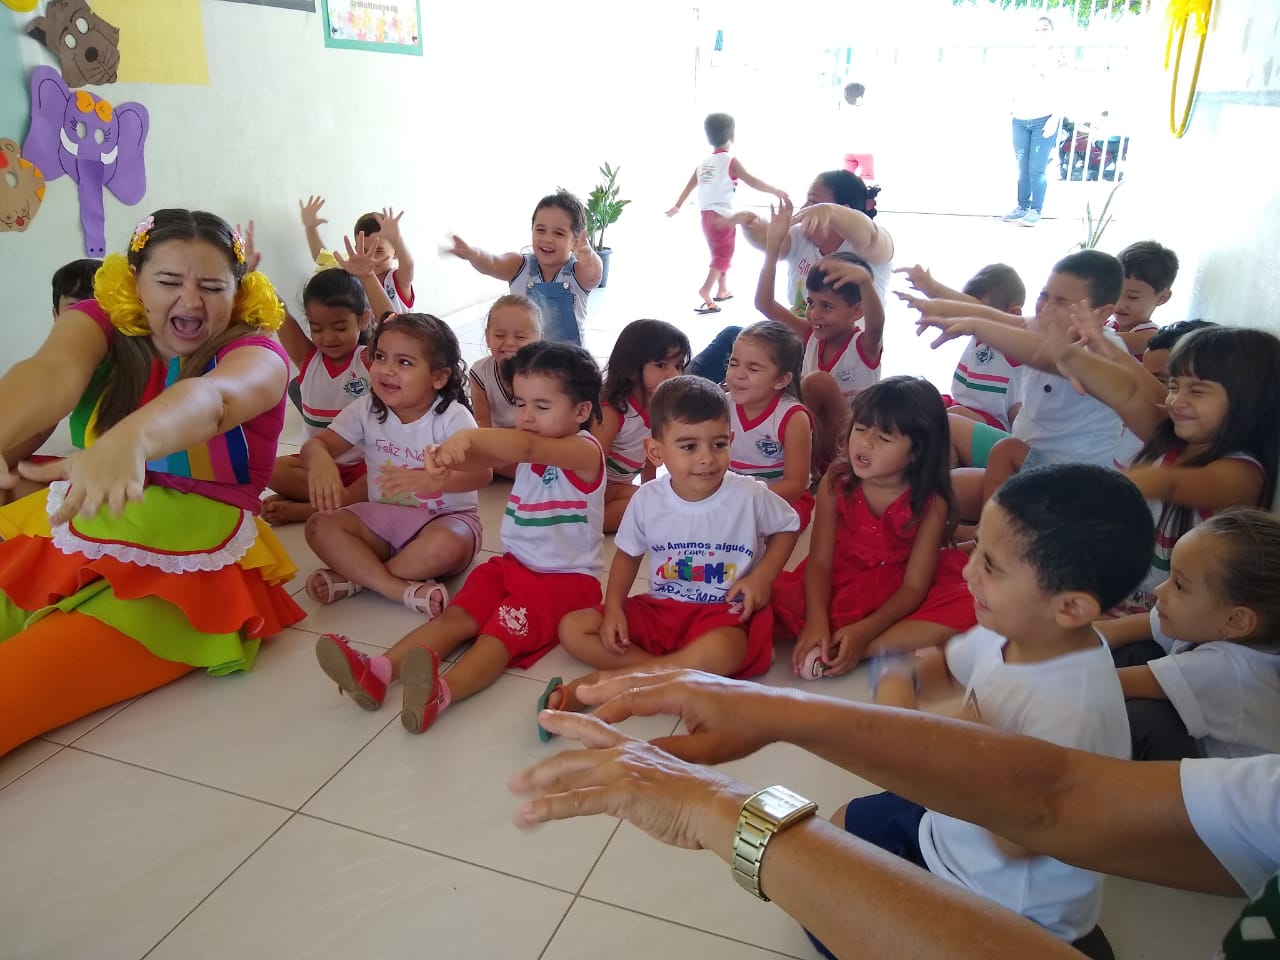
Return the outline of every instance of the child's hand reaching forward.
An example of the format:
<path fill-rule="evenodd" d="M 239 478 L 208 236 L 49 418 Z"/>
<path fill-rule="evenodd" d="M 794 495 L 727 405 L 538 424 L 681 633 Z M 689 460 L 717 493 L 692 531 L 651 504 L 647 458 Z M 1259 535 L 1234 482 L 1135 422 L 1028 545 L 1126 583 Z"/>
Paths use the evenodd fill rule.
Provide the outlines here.
<path fill-rule="evenodd" d="M 334 257 L 339 266 L 349 274 L 356 277 L 370 277 L 376 274 L 374 252 L 377 246 L 377 239 L 369 240 L 363 231 L 356 234 L 354 246 L 350 238 L 343 237 L 346 253 L 345 257 L 335 250 Z"/>
<path fill-rule="evenodd" d="M 433 449 L 432 456 L 435 462 L 443 468 L 459 468 L 463 466 L 472 447 L 472 438 L 473 430 L 462 430 L 455 433 L 444 442 Z"/>
<path fill-rule="evenodd" d="M 400 228 L 400 222 L 404 214 L 403 210 L 397 215 L 392 208 L 388 207 L 379 212 L 372 215 L 379 225 L 381 235 L 399 251 L 402 244 Z"/>
<path fill-rule="evenodd" d="M 894 268 L 893 272 L 904 274 L 908 283 L 913 289 L 927 297 L 931 297 L 935 282 L 929 270 L 918 264 L 907 267 Z"/>
<path fill-rule="evenodd" d="M 324 197 L 319 195 L 312 195 L 305 201 L 299 200 L 300 216 L 304 229 L 315 229 L 329 221 L 320 217 L 321 210 L 325 203 Z"/>
<path fill-rule="evenodd" d="M 793 206 L 789 198 L 780 198 L 777 208 L 771 207 L 771 219 L 766 231 L 766 253 L 770 253 L 776 256 L 780 250 L 783 241 L 788 234 L 791 225 L 793 210 Z"/>
<path fill-rule="evenodd" d="M 587 258 L 589 254 L 594 253 L 594 249 L 590 242 L 589 230 L 585 229 L 577 236 L 573 252 L 578 259 L 582 260 Z"/>
<path fill-rule="evenodd" d="M 242 230 L 240 224 L 236 224 L 236 232 L 241 234 L 244 250 L 243 250 L 247 267 L 250 272 L 258 270 L 262 257 L 261 252 L 256 249 L 254 241 L 254 222 L 251 218 L 246 229 Z"/>

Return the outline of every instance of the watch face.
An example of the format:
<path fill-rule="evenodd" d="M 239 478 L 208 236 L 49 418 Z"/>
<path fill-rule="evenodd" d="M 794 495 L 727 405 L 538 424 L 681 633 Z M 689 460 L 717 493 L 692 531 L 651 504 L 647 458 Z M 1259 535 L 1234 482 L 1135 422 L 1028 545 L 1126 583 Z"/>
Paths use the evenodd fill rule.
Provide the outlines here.
<path fill-rule="evenodd" d="M 800 807 L 807 805 L 809 801 L 792 792 L 781 787 L 775 787 L 766 791 L 757 797 L 756 804 L 765 815 L 772 819 L 781 821 Z"/>

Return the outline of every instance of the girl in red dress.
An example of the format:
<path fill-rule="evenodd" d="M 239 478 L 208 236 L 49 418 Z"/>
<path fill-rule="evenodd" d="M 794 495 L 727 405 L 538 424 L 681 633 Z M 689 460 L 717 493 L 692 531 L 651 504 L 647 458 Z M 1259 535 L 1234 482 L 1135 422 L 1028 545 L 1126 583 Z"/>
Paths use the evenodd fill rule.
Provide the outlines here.
<path fill-rule="evenodd" d="M 794 638 L 793 665 L 799 675 L 811 678 L 845 674 L 864 657 L 891 650 L 912 650 L 939 644 L 977 623 L 973 603 L 962 574 L 967 555 L 950 546 L 955 510 L 948 466 L 949 430 L 944 404 L 936 389 L 923 378 L 897 375 L 865 389 L 853 398 L 851 425 L 845 454 L 828 470 L 819 487 L 809 557 L 795 570 L 784 573 L 774 586 L 775 640 Z"/>

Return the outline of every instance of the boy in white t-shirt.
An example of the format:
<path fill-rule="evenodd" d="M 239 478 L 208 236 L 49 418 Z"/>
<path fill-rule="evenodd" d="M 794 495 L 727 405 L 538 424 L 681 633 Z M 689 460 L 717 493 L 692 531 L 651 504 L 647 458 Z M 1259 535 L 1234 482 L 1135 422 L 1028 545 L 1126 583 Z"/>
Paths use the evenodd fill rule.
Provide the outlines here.
<path fill-rule="evenodd" d="M 675 216 L 696 187 L 703 231 L 711 253 L 709 272 L 699 292 L 701 302 L 694 312 L 701 314 L 719 313 L 718 303 L 733 299 L 727 285 L 727 275 L 735 248 L 737 225 L 746 219 L 753 218 L 754 214 L 733 214 L 733 197 L 739 180 L 760 191 L 782 198 L 786 196 L 784 192 L 753 176 L 731 152 L 735 133 L 735 122 L 732 116 L 722 113 L 712 113 L 705 118 L 704 129 L 708 140 L 713 147 L 713 153 L 699 164 L 674 205 L 667 212 L 668 217 Z M 712 296 L 713 286 L 717 293 Z"/>
<path fill-rule="evenodd" d="M 771 585 L 788 560 L 798 538 L 799 521 L 794 509 L 762 482 L 729 472 L 731 432 L 727 396 L 709 380 L 685 375 L 660 384 L 649 403 L 652 436 L 644 441 L 649 460 L 670 474 L 642 486 L 628 504 L 615 540 L 617 551 L 612 562 L 603 606 L 570 613 L 560 622 L 560 641 L 571 654 L 598 670 L 652 666 L 687 667 L 730 676 L 748 677 L 767 672 L 772 660 L 772 618 L 768 604 Z M 558 677 L 549 686 L 539 707 L 580 709 L 572 693 L 578 684 L 598 679 L 594 673 L 563 686 Z M 649 593 L 627 596 L 647 553 Z"/>
<path fill-rule="evenodd" d="M 1092 623 L 1143 577 L 1155 531 L 1142 496 L 1129 480 L 1105 468 L 1079 464 L 1028 471 L 1009 480 L 983 509 L 978 545 L 965 570 L 980 626 L 934 650 L 872 661 L 872 687 L 877 703 L 913 709 L 921 699 L 963 690 L 963 716 L 1008 732 L 1030 735 L 1064 746 L 1127 759 L 1130 745 L 1124 699 L 1107 646 Z M 1069 943 L 1082 939 L 1096 927 L 1101 905 L 1101 876 L 1023 848 L 967 821 L 935 813 L 890 792 L 851 801 L 832 818 L 838 826 L 1034 921 Z M 928 763 L 927 744 L 922 745 L 921 763 Z"/>

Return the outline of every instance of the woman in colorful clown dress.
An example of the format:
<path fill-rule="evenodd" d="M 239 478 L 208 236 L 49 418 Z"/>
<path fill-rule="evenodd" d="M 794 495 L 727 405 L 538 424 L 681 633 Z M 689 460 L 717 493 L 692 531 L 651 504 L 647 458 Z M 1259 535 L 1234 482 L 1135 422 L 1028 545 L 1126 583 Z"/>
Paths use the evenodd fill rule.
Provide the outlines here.
<path fill-rule="evenodd" d="M 271 334 L 280 324 L 283 311 L 269 280 L 246 266 L 244 241 L 225 222 L 206 212 L 160 209 L 137 226 L 127 257 L 111 255 L 95 277 L 95 298 L 65 311 L 36 355 L 15 365 L 0 381 L 0 450 L 69 416 L 80 451 L 59 463 L 19 466 L 22 475 L 51 485 L 0 510 L 0 753 L 95 710 L 164 685 L 198 667 L 218 675 L 251 668 L 260 640 L 303 618 L 282 586 L 296 571 L 270 529 L 258 520 L 259 497 L 270 475 L 284 415 L 288 360 Z M 0 487 L 16 480 L 0 466 Z"/>

